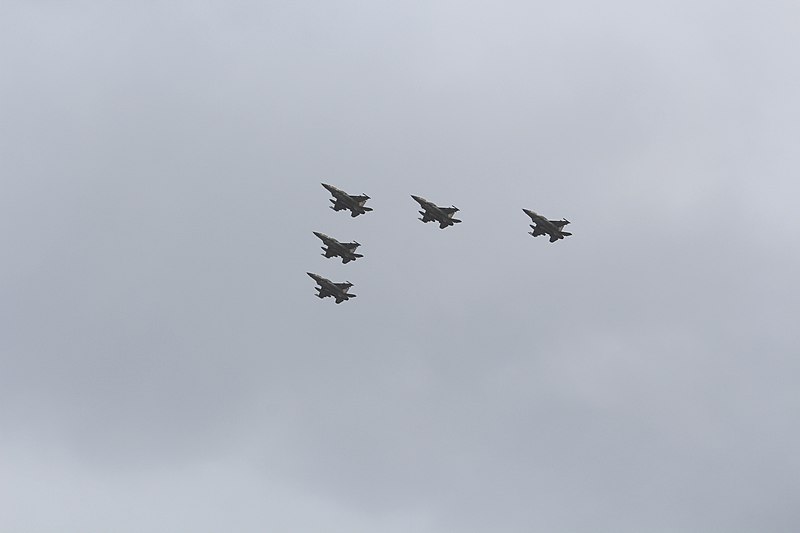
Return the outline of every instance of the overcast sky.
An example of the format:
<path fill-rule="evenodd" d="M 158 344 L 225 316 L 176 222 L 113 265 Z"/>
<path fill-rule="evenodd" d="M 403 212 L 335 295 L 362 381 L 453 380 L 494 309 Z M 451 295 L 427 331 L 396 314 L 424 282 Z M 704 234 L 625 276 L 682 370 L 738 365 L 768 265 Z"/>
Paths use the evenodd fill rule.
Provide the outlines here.
<path fill-rule="evenodd" d="M 794 1 L 494 1 L 66 2 L 5 0 L 0 9 L 0 531 L 35 533 L 192 532 L 490 533 L 797 532 L 800 528 L 800 283 L 800 181 L 800 4 Z M 570 221 L 573 236 L 553 244 L 531 237 L 523 207 Z M 371 198 L 373 212 L 355 219 L 331 210 L 322 181 Z M 411 193 L 459 209 L 463 223 L 445 230 L 420 222 Z M 364 258 L 347 265 L 323 258 L 313 230 L 360 243 Z M 307 270 L 353 284 L 358 298 L 340 305 L 316 298 Z"/>

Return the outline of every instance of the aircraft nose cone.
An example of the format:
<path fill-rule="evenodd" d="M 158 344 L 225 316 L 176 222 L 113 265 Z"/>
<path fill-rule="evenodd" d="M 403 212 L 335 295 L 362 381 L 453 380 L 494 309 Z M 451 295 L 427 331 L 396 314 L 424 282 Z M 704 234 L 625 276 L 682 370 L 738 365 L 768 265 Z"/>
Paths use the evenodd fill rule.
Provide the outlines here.
<path fill-rule="evenodd" d="M 320 232 L 314 231 L 313 234 L 319 238 L 322 238 L 322 234 Z"/>

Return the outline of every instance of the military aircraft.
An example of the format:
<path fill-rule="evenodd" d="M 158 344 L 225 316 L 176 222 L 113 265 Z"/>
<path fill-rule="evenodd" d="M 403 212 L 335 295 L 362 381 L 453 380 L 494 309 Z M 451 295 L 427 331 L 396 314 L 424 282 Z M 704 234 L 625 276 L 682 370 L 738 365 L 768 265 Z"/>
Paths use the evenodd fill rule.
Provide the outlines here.
<path fill-rule="evenodd" d="M 463 221 L 453 218 L 454 214 L 460 210 L 454 206 L 448 207 L 440 207 L 419 196 L 411 195 L 413 199 L 419 203 L 423 210 L 418 212 L 423 216 L 418 219 L 425 223 L 432 221 L 438 221 L 440 230 Z"/>
<path fill-rule="evenodd" d="M 322 186 L 328 190 L 334 197 L 330 200 L 332 204 L 331 209 L 338 211 L 345 209 L 350 209 L 352 218 L 374 209 L 363 206 L 370 197 L 366 195 L 350 195 L 339 189 L 329 184 L 322 183 Z"/>
<path fill-rule="evenodd" d="M 338 256 L 342 258 L 342 263 L 345 264 L 358 258 L 360 258 L 364 255 L 355 253 L 355 251 L 360 245 L 358 242 L 342 243 L 337 240 L 322 233 L 314 231 L 314 234 L 323 241 L 324 245 L 322 249 L 325 253 L 323 255 L 327 258 Z"/>
<path fill-rule="evenodd" d="M 549 220 L 545 217 L 527 209 L 522 209 L 532 220 L 535 224 L 529 226 L 534 230 L 528 233 L 534 237 L 546 234 L 550 235 L 550 243 L 554 242 L 567 236 L 571 236 L 571 233 L 563 231 L 563 227 L 571 222 L 565 219 L 559 220 Z"/>
<path fill-rule="evenodd" d="M 357 296 L 348 292 L 350 288 L 354 285 L 350 282 L 340 283 L 335 283 L 315 273 L 307 272 L 310 277 L 314 279 L 319 286 L 315 289 L 318 291 L 317 298 L 334 297 L 337 304 L 339 304 L 346 300 Z"/>

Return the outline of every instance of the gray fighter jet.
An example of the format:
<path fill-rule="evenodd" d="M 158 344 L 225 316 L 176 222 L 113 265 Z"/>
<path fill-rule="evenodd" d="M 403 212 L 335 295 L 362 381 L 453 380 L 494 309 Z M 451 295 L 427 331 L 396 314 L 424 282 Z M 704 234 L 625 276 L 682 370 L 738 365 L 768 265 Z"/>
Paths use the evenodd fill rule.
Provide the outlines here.
<path fill-rule="evenodd" d="M 364 255 L 355 253 L 355 250 L 361 245 L 357 242 L 342 243 L 337 240 L 322 233 L 314 231 L 314 234 L 323 241 L 324 245 L 322 249 L 325 253 L 323 255 L 327 258 L 335 257 L 336 256 L 341 257 L 344 264 L 362 257 Z"/>
<path fill-rule="evenodd" d="M 571 236 L 571 233 L 563 231 L 563 227 L 571 222 L 565 219 L 559 220 L 549 220 L 545 217 L 540 215 L 533 211 L 526 209 L 522 209 L 532 220 L 535 223 L 530 226 L 534 231 L 528 233 L 534 237 L 546 234 L 550 235 L 550 243 L 554 242 L 567 236 Z"/>
<path fill-rule="evenodd" d="M 350 288 L 354 285 L 350 282 L 340 283 L 335 283 L 315 273 L 307 272 L 308 275 L 315 280 L 319 287 L 315 288 L 318 291 L 317 298 L 334 297 L 337 305 L 338 304 L 357 296 L 348 292 Z"/>
<path fill-rule="evenodd" d="M 329 184 L 322 183 L 322 186 L 328 190 L 334 197 L 330 200 L 332 204 L 331 209 L 338 211 L 346 209 L 351 210 L 351 216 L 354 217 L 372 210 L 372 208 L 363 206 L 370 197 L 366 195 L 350 195 L 339 189 Z"/>
<path fill-rule="evenodd" d="M 440 230 L 463 221 L 453 218 L 454 214 L 460 210 L 454 206 L 448 207 L 440 207 L 419 196 L 411 195 L 413 199 L 419 203 L 423 210 L 418 212 L 423 216 L 418 219 L 425 223 L 432 221 L 438 221 Z"/>

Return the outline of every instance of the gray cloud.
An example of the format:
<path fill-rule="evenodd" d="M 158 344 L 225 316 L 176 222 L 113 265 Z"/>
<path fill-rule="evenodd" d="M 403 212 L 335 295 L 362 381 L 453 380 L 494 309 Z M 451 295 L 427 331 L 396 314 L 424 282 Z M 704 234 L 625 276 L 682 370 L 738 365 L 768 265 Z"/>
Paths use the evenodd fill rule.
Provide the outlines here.
<path fill-rule="evenodd" d="M 795 208 L 800 75 L 793 65 L 798 9 L 792 3 L 704 2 L 636 3 L 619 0 L 602 6 L 577 1 L 551 6 L 512 2 L 170 4 L 8 3 L 0 23 L 0 165 L 4 184 L 0 208 L 0 406 L 1 494 L 12 511 L 0 513 L 0 529 L 35 531 L 220 531 L 475 531 L 796 531 L 798 462 L 796 328 L 799 214 Z M 553 245 L 527 237 L 523 207 L 572 220 L 573 237 Z M 464 224 L 441 232 L 417 222 L 411 193 L 462 209 Z M 329 210 L 320 180 L 372 196 L 373 213 L 356 219 Z M 361 242 L 365 258 L 347 267 L 320 258 L 314 230 Z M 315 299 L 307 270 L 354 282 L 358 299 L 338 307 Z"/>

